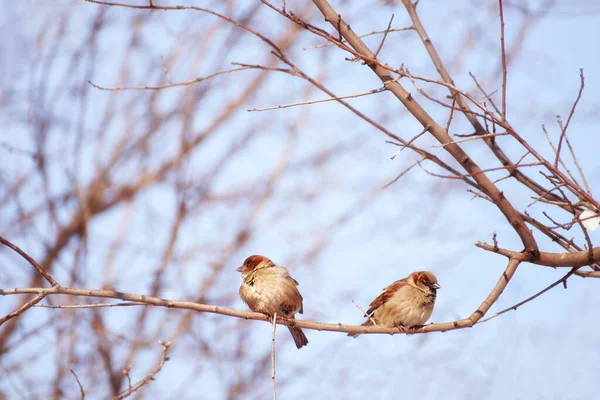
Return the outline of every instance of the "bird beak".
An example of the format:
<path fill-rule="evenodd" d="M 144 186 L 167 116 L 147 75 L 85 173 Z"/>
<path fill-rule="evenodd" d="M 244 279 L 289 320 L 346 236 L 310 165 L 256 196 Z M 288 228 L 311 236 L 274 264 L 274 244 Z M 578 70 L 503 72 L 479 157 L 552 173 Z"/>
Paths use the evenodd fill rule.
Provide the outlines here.
<path fill-rule="evenodd" d="M 240 266 L 240 267 L 236 269 L 236 271 L 241 273 L 243 268 L 243 266 Z"/>
<path fill-rule="evenodd" d="M 431 286 L 431 287 L 435 289 L 440 289 L 440 285 L 436 283 Z"/>

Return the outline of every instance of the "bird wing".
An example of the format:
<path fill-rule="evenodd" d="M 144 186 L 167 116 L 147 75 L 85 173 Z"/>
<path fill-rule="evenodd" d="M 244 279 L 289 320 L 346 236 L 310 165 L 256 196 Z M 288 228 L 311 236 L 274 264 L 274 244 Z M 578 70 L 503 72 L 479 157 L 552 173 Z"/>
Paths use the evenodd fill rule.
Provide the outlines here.
<path fill-rule="evenodd" d="M 396 281 L 382 290 L 385 290 L 377 297 L 371 302 L 368 310 L 366 315 L 371 315 L 375 310 L 387 302 L 397 291 L 401 287 L 407 284 L 405 279 L 407 278 Z"/>

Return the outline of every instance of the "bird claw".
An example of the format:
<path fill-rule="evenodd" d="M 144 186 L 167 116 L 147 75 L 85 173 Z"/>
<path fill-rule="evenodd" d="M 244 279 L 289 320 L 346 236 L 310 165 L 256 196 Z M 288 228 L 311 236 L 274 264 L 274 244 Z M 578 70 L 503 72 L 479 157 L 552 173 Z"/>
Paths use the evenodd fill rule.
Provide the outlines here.
<path fill-rule="evenodd" d="M 416 333 L 418 329 L 422 327 L 421 325 L 414 326 L 408 327 L 402 325 L 398 325 L 397 328 L 401 334 L 402 333 L 403 333 L 407 335 L 411 335 Z"/>

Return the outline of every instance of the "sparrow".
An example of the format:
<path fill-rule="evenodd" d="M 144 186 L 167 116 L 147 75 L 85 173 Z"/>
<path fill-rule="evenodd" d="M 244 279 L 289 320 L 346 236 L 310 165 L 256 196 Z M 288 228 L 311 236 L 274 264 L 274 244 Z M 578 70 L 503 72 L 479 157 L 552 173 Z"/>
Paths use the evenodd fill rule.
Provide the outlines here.
<path fill-rule="evenodd" d="M 383 293 L 378 296 L 370 305 L 367 313 L 368 319 L 360 326 L 371 326 L 376 325 L 388 327 L 397 327 L 404 331 L 408 328 L 423 325 L 431 316 L 435 303 L 437 291 L 440 287 L 434 274 L 427 271 L 418 271 L 412 273 L 406 278 L 397 281 L 385 288 Z M 347 335 L 356 338 L 361 333 L 351 333 Z"/>
<path fill-rule="evenodd" d="M 267 258 L 260 255 L 252 255 L 245 260 L 242 266 L 235 270 L 241 273 L 243 281 L 239 290 L 240 296 L 252 311 L 262 313 L 271 317 L 276 314 L 292 320 L 297 312 L 303 314 L 303 298 L 297 288 L 298 282 L 290 276 L 287 269 L 277 265 Z M 308 344 L 308 340 L 301 329 L 292 325 L 287 325 L 298 349 Z"/>

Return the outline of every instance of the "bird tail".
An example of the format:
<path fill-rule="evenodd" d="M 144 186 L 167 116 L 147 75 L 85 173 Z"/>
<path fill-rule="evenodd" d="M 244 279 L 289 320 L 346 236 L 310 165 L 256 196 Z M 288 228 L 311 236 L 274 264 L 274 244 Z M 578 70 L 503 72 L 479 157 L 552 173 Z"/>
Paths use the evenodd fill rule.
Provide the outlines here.
<path fill-rule="evenodd" d="M 293 338 L 297 348 L 299 349 L 304 346 L 308 345 L 308 340 L 305 335 L 303 331 L 299 328 L 294 326 L 288 326 L 288 328 Z"/>
<path fill-rule="evenodd" d="M 363 326 L 373 326 L 373 321 L 372 323 L 371 318 L 368 318 L 365 322 L 360 325 Z M 353 338 L 359 337 L 358 336 L 362 333 L 348 333 L 348 337 L 349 336 Z"/>

